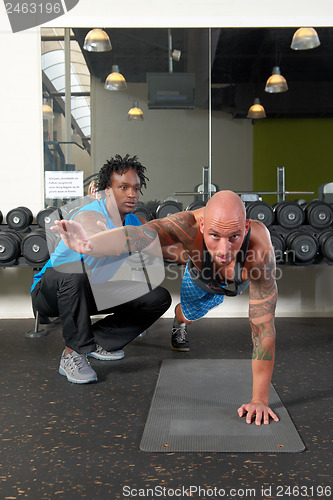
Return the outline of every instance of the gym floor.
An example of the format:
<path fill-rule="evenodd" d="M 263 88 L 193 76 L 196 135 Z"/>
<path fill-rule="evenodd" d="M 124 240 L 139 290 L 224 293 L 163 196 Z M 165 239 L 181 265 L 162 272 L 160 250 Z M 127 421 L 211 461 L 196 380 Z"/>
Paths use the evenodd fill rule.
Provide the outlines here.
<path fill-rule="evenodd" d="M 125 348 L 125 359 L 113 362 L 103 362 L 89 358 L 100 379 L 97 384 L 73 385 L 57 373 L 63 342 L 59 326 L 45 337 L 34 339 L 25 337 L 25 332 L 33 328 L 33 320 L 2 320 L 0 332 L 1 358 L 0 495 L 2 499 L 73 499 L 84 498 L 92 500 L 135 498 L 187 498 L 192 492 L 192 498 L 241 498 L 252 499 L 329 498 L 332 494 L 332 382 L 332 318 L 278 318 L 276 322 L 277 332 L 277 353 L 273 384 L 290 415 L 306 447 L 305 452 L 292 454 L 286 453 L 149 453 L 140 451 L 139 447 L 162 359 L 251 358 L 251 344 L 248 319 L 203 319 L 190 326 L 190 353 L 173 352 L 170 347 L 171 319 L 160 319 L 144 337 L 140 337 Z M 235 411 L 242 401 L 235 401 Z"/>

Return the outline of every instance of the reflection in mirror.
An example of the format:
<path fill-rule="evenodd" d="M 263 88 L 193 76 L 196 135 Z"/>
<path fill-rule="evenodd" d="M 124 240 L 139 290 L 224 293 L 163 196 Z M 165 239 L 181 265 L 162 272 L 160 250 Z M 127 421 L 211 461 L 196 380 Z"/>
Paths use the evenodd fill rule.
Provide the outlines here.
<path fill-rule="evenodd" d="M 318 197 L 319 184 L 332 180 L 331 165 L 332 148 L 330 140 L 333 112 L 333 102 L 331 90 L 333 78 L 333 67 L 329 62 L 333 44 L 333 28 L 316 28 L 321 45 L 307 50 L 292 50 L 291 45 L 293 36 L 298 27 L 290 28 L 225 28 L 220 30 L 212 65 L 212 178 L 219 186 L 237 191 L 253 190 L 260 193 L 264 201 L 274 204 L 278 201 L 278 175 L 280 166 L 285 168 L 285 191 L 282 196 L 289 200 L 303 199 L 307 201 Z M 267 80 L 271 76 L 274 67 L 278 67 L 287 81 L 288 91 L 268 93 L 265 89 Z M 266 119 L 245 119 L 249 109 L 258 97 L 265 111 Z"/>
<path fill-rule="evenodd" d="M 61 170 L 72 169 L 84 171 L 84 184 L 85 190 L 107 159 L 117 154 L 135 156 L 147 169 L 147 174 L 150 180 L 142 195 L 142 201 L 156 208 L 169 197 L 176 197 L 175 193 L 180 191 L 193 193 L 194 188 L 203 183 L 203 167 L 209 166 L 208 118 L 208 29 L 106 29 L 112 45 L 112 51 L 96 53 L 88 52 L 83 49 L 85 36 L 91 29 L 70 30 L 70 56 L 71 78 L 70 82 L 72 143 L 71 148 L 72 161 L 66 160 L 65 138 L 65 95 L 66 90 L 64 29 L 42 29 L 43 93 L 53 101 L 54 121 L 44 120 L 45 170 L 54 169 Z M 115 66 L 126 81 L 127 88 L 121 91 L 105 89 L 105 82 Z M 139 103 L 144 119 L 131 121 L 126 118 L 135 101 Z M 203 198 L 192 194 L 178 197 L 177 201 L 184 209 L 196 198 Z M 74 107 L 86 121 L 83 125 L 74 113 Z M 47 199 L 46 204 L 57 205 L 60 201 Z M 81 141 L 73 139 L 73 133 L 76 138 L 81 137 L 83 149 L 79 148 Z"/>
<path fill-rule="evenodd" d="M 41 28 L 43 98 L 52 109 L 53 117 L 47 117 L 43 114 L 44 152 L 44 172 L 50 171 L 67 172 L 75 170 L 83 171 L 85 177 L 90 174 L 90 133 L 91 129 L 90 90 L 90 74 L 80 48 L 71 30 L 67 30 L 70 53 L 66 60 L 66 33 L 64 28 Z M 58 206 L 60 198 L 45 198 L 45 206 L 51 205 Z M 73 198 L 73 193 L 64 191 L 63 201 L 65 202 Z M 67 91 L 69 96 L 67 103 L 70 102 L 69 113 L 66 113 L 66 101 Z M 44 193 L 48 193 L 50 186 L 46 184 Z M 71 71 L 67 72 L 67 64 Z M 59 176 L 59 185 L 62 180 Z"/>
<path fill-rule="evenodd" d="M 183 209 L 205 201 L 206 194 L 221 189 L 231 189 L 237 192 L 275 192 L 277 188 L 277 167 L 286 166 L 286 190 L 316 192 L 317 185 L 329 181 L 330 153 L 327 149 L 328 133 L 333 113 L 331 96 L 329 90 L 333 77 L 327 65 L 326 54 L 333 45 L 331 28 L 317 29 L 322 44 L 313 50 L 295 51 L 290 48 L 292 37 L 297 28 L 169 28 L 105 28 L 113 48 L 105 52 L 88 52 L 83 49 L 84 40 L 91 27 L 70 30 L 42 28 L 43 95 L 53 110 L 54 119 L 44 120 L 45 170 L 74 170 L 83 172 L 84 193 L 107 159 L 117 154 L 135 156 L 147 169 L 149 182 L 140 199 L 154 211 L 165 201 Z M 265 91 L 265 84 L 274 66 L 279 66 L 288 83 L 288 92 L 270 94 Z M 265 108 L 266 118 L 261 120 L 247 119 L 248 110 L 257 97 Z M 112 72 L 125 79 L 126 85 L 105 87 L 105 82 Z M 128 112 L 135 104 L 142 110 L 143 120 L 128 120 Z M 71 199 L 70 193 L 64 193 L 63 199 L 46 199 L 44 204 L 56 206 Z M 277 196 L 264 194 L 269 202 L 275 203 Z M 71 56 L 66 58 L 66 32 Z M 313 153 L 320 147 L 321 158 Z M 70 67 L 70 79 L 66 73 L 66 68 Z M 313 164 L 320 166 L 314 174 Z"/>

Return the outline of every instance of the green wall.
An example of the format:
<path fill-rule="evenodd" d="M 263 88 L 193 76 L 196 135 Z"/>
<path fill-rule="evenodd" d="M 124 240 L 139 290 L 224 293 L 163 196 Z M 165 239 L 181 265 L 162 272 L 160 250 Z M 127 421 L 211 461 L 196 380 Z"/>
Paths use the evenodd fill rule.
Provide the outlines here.
<path fill-rule="evenodd" d="M 309 200 L 318 197 L 318 187 L 323 183 L 333 181 L 333 119 L 321 119 L 264 119 L 256 121 L 254 125 L 253 170 L 253 191 L 275 191 L 277 187 L 277 166 L 285 166 L 285 182 L 286 190 L 293 191 L 314 191 L 314 195 L 288 195 L 286 200 L 301 199 Z M 263 200 L 271 204 L 277 203 L 277 197 L 272 195 L 264 195 Z"/>

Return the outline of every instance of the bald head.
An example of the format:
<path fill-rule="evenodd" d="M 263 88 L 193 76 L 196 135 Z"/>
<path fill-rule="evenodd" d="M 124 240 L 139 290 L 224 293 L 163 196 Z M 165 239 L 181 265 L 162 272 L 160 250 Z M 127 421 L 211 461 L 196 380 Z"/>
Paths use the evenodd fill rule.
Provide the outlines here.
<path fill-rule="evenodd" d="M 245 207 L 241 199 L 237 194 L 232 191 L 224 190 L 225 191 L 220 191 L 213 195 L 207 203 L 205 208 L 204 217 L 205 219 L 214 216 L 221 220 L 226 222 L 235 220 L 236 221 L 245 223 L 246 217 L 246 212 Z"/>
<path fill-rule="evenodd" d="M 240 197 L 232 191 L 219 191 L 210 198 L 206 205 L 204 213 L 200 220 L 200 231 L 202 232 L 205 244 L 215 263 L 219 267 L 229 265 L 237 256 L 249 227 L 250 222 L 246 220 L 246 213 L 244 205 Z"/>

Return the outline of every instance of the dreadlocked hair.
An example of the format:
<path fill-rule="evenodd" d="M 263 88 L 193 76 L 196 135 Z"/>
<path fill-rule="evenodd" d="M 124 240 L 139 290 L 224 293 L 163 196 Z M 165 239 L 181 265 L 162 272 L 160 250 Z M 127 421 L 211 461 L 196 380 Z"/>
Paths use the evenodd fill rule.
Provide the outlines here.
<path fill-rule="evenodd" d="M 140 187 L 147 187 L 146 181 L 150 180 L 144 175 L 146 168 L 138 161 L 137 156 L 130 157 L 128 153 L 123 158 L 118 154 L 106 162 L 101 169 L 99 173 L 98 184 L 98 190 L 103 191 L 110 185 L 111 179 L 111 175 L 114 173 L 121 175 L 130 170 L 134 170 L 137 174 L 140 180 Z"/>

